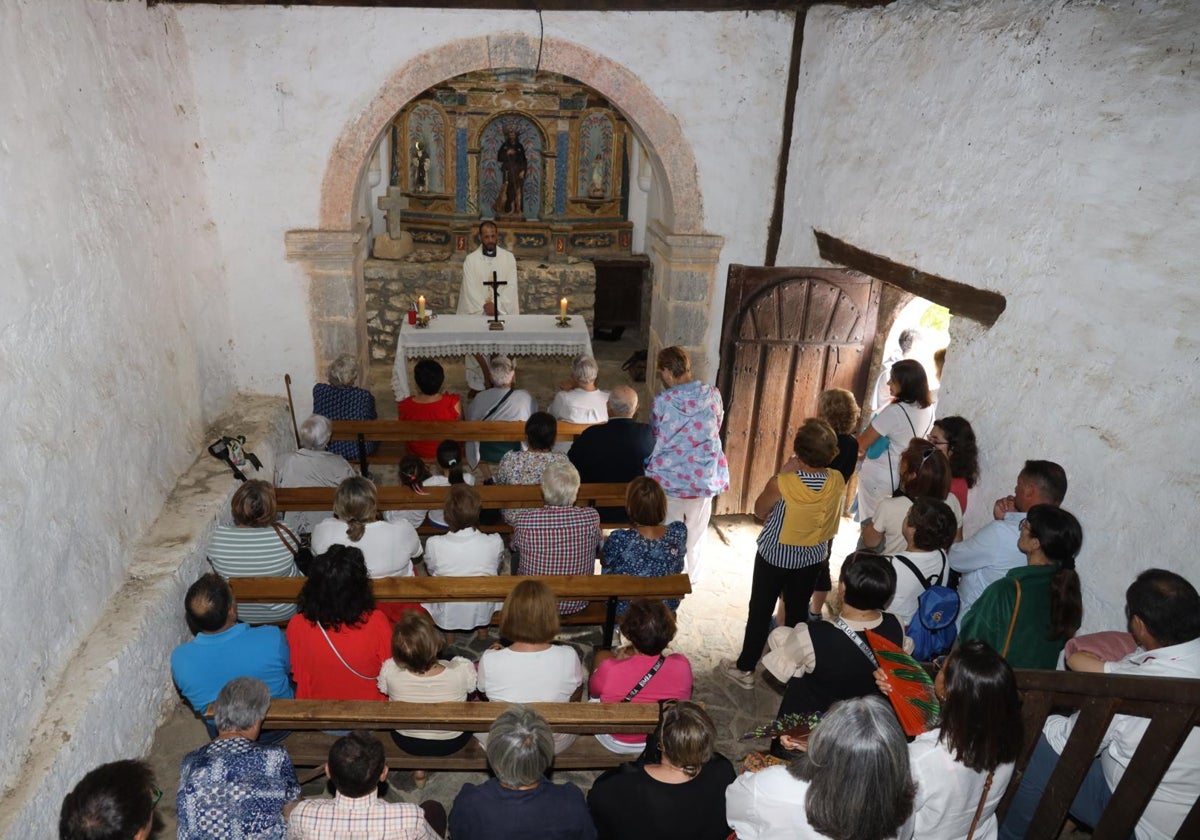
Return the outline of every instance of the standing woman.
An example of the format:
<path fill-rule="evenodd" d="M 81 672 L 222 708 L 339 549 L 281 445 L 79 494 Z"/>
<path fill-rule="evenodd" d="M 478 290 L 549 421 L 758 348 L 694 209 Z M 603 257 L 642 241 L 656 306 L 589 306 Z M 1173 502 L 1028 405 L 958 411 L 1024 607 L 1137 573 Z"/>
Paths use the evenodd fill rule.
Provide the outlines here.
<path fill-rule="evenodd" d="M 877 502 L 892 495 L 900 482 L 900 457 L 913 438 L 923 438 L 931 431 L 934 419 L 934 411 L 925 370 L 918 361 L 905 359 L 893 364 L 887 384 L 892 395 L 892 402 L 875 415 L 870 424 L 858 437 L 860 460 L 857 521 L 864 522 L 873 518 Z M 867 455 L 869 449 L 881 436 L 888 439 L 887 450 L 874 459 Z"/>
<path fill-rule="evenodd" d="M 645 474 L 659 482 L 668 497 L 667 521 L 683 521 L 687 528 L 686 570 L 695 583 L 699 578 L 701 544 L 711 518 L 712 498 L 729 487 L 729 469 L 720 439 L 720 431 L 724 415 L 722 399 L 715 387 L 692 380 L 689 356 L 681 347 L 668 347 L 658 353 L 655 370 L 666 389 L 655 396 L 651 412 L 651 426 L 654 437 L 654 448 L 646 464 Z"/>
<path fill-rule="evenodd" d="M 1027 557 L 1027 565 L 1010 570 L 1004 578 L 991 584 L 967 612 L 960 627 L 959 639 L 981 639 L 1000 651 L 1013 668 L 1054 669 L 1066 641 L 1075 635 L 1082 622 L 1082 603 L 1079 577 L 1075 569 L 1075 559 L 1082 545 L 1082 528 L 1077 519 L 1067 511 L 1052 505 L 1040 504 L 1030 508 L 1021 524 L 1017 547 Z"/>
<path fill-rule="evenodd" d="M 788 627 L 806 619 L 810 600 L 823 562 L 828 559 L 831 540 L 837 532 L 844 491 L 844 482 L 840 473 L 828 468 L 837 453 L 837 438 L 832 428 L 823 421 L 809 417 L 797 432 L 794 442 L 794 456 L 785 463 L 780 474 L 769 479 L 755 503 L 755 516 L 766 523 L 759 535 L 742 649 L 736 662 L 722 662 L 722 673 L 744 689 L 752 690 L 755 684 L 754 671 L 770 631 L 770 619 L 778 598 L 782 593 Z"/>
<path fill-rule="evenodd" d="M 949 459 L 952 473 L 950 492 L 958 500 L 961 510 L 966 513 L 968 501 L 968 490 L 976 486 L 980 476 L 978 461 L 978 452 L 975 434 L 969 422 L 960 416 L 951 416 L 937 420 L 928 436 L 929 441 L 943 451 Z"/>

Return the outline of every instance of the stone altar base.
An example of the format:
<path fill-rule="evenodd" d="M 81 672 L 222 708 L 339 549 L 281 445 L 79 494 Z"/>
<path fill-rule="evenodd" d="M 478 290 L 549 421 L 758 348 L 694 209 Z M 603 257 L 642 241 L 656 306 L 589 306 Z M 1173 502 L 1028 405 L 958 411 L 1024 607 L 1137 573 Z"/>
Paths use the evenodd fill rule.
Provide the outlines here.
<path fill-rule="evenodd" d="M 420 295 L 425 295 L 427 308 L 435 313 L 453 313 L 457 306 L 462 277 L 462 262 L 453 260 L 426 262 L 368 259 L 364 265 L 368 334 L 372 361 L 390 363 L 394 360 L 398 329 L 406 321 L 409 307 Z M 595 266 L 589 261 L 550 264 L 531 260 L 517 259 L 520 308 L 524 314 L 558 314 L 560 297 L 568 298 L 568 312 L 594 326 L 595 288 Z"/>

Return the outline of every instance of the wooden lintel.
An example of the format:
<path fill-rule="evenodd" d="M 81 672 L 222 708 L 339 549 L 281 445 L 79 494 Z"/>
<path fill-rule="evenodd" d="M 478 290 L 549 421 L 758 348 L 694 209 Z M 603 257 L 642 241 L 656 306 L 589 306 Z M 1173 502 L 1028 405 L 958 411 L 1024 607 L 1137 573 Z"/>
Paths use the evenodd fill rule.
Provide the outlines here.
<path fill-rule="evenodd" d="M 267 6 L 324 7 L 415 8 L 453 10 L 468 9 L 491 10 L 564 11 L 696 11 L 707 12 L 730 11 L 791 11 L 819 4 L 866 8 L 890 5 L 893 0 L 771 0 L 146 0 L 147 6 L 170 5 Z"/>
<path fill-rule="evenodd" d="M 999 293 L 980 289 L 908 266 L 856 247 L 825 232 L 814 229 L 820 256 L 824 259 L 879 279 L 913 294 L 946 307 L 955 315 L 969 318 L 989 327 L 993 325 L 1006 308 L 1006 298 Z"/>

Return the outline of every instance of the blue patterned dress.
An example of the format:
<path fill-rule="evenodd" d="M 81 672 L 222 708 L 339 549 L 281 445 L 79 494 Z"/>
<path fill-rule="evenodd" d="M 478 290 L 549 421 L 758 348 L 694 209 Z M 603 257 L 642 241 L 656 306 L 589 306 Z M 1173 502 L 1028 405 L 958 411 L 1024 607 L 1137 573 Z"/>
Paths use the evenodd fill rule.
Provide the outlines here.
<path fill-rule="evenodd" d="M 216 839 L 227 840 L 266 840 L 286 837 L 286 825 L 282 815 L 282 806 L 300 795 L 300 787 L 287 750 L 281 746 L 266 746 L 239 737 L 217 739 L 186 755 L 181 764 L 177 803 L 178 837 L 193 840 Z"/>
<path fill-rule="evenodd" d="M 602 574 L 623 574 L 647 577 L 656 577 L 683 572 L 686 552 L 687 526 L 682 522 L 676 521 L 667 525 L 665 534 L 658 540 L 647 539 L 635 529 L 614 530 L 604 543 Z M 680 603 L 678 598 L 663 601 L 674 612 Z M 629 604 L 627 600 L 618 603 L 618 616 L 623 615 Z"/>
<path fill-rule="evenodd" d="M 331 420 L 377 420 L 376 406 L 373 394 L 368 390 L 352 386 L 336 386 L 325 383 L 316 383 L 313 388 L 313 413 L 322 415 Z M 327 449 L 345 458 L 352 463 L 357 463 L 359 455 L 357 441 L 333 441 L 328 444 Z M 377 443 L 367 442 L 366 451 L 369 456 L 377 449 Z"/>

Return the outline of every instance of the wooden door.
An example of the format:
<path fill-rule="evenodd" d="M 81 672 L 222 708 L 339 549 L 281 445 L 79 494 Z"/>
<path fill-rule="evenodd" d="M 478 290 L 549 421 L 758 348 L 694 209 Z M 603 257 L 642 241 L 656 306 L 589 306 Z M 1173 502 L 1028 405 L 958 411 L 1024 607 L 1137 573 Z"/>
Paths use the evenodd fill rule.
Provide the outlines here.
<path fill-rule="evenodd" d="M 790 454 L 794 435 L 804 418 L 816 415 L 817 397 L 822 390 L 838 386 L 852 391 L 861 404 L 867 388 L 867 377 L 875 336 L 881 282 L 856 272 L 811 268 L 767 268 L 733 265 L 729 270 L 721 344 L 721 362 L 718 381 L 726 407 L 724 442 L 731 472 L 730 490 L 718 498 L 714 513 L 751 513 L 755 497 Z"/>

